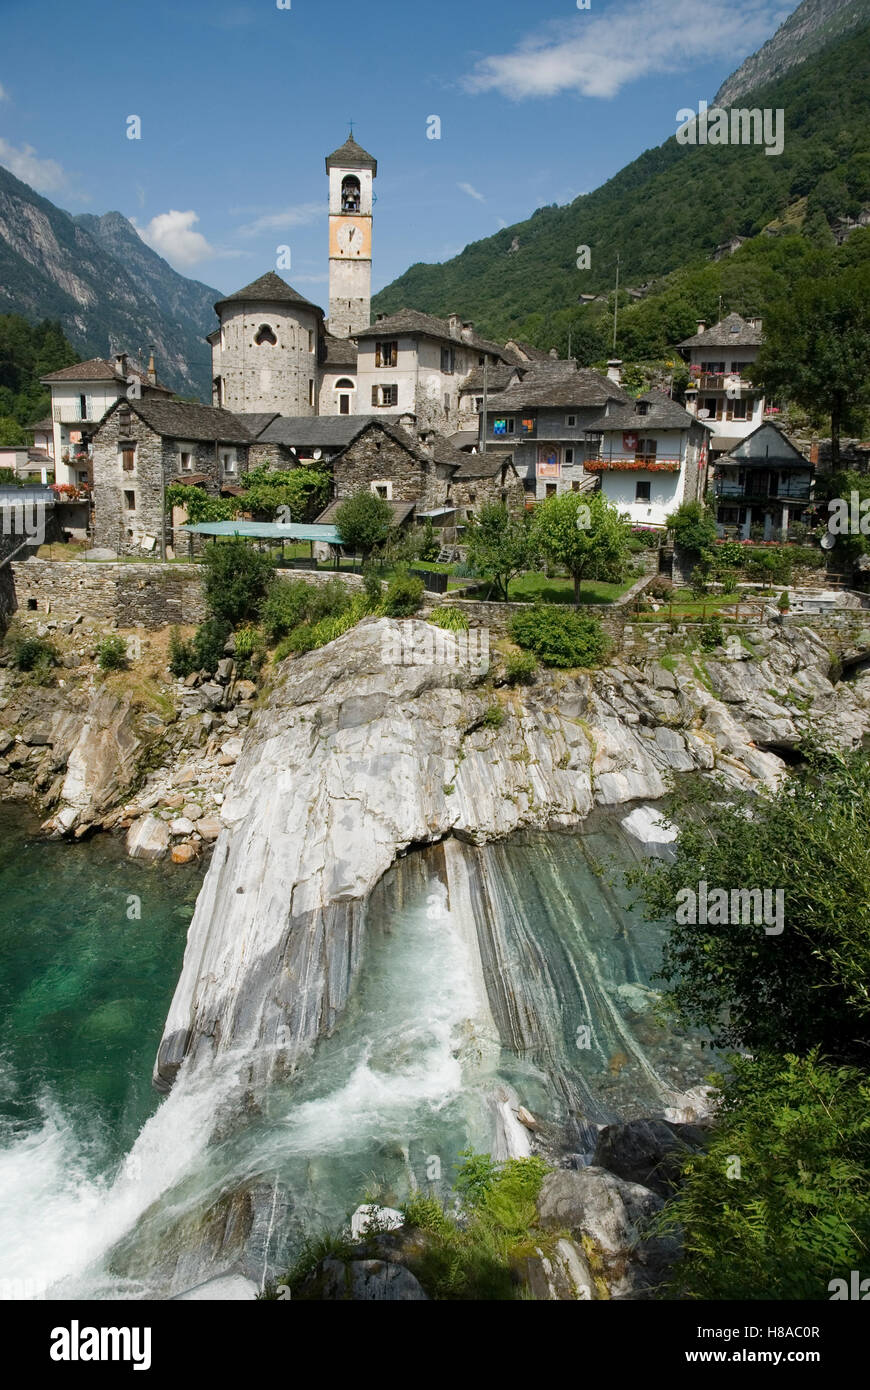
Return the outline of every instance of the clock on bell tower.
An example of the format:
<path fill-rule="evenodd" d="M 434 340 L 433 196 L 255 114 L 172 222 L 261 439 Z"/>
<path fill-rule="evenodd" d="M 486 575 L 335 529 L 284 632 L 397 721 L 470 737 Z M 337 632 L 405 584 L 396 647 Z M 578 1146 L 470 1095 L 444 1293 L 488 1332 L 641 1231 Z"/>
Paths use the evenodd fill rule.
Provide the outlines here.
<path fill-rule="evenodd" d="M 373 180 L 377 174 L 377 162 L 350 135 L 347 141 L 326 159 L 326 170 L 329 177 L 329 330 L 335 337 L 348 338 L 371 324 L 371 291 Z"/>

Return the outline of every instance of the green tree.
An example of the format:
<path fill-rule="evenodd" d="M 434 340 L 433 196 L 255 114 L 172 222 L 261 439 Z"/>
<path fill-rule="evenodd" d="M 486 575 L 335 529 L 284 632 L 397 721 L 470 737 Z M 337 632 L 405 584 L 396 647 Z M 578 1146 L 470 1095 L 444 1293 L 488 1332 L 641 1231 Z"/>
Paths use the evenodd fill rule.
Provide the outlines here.
<path fill-rule="evenodd" d="M 676 544 L 689 553 L 698 556 L 702 555 L 710 549 L 716 541 L 717 533 L 715 519 L 711 511 L 698 501 L 687 501 L 680 504 L 676 511 L 667 517 L 666 524 L 673 531 Z"/>
<path fill-rule="evenodd" d="M 762 386 L 768 396 L 793 400 L 812 414 L 830 417 L 832 469 L 838 469 L 841 432 L 855 416 L 854 405 L 864 403 L 870 390 L 870 265 L 866 262 L 845 272 L 809 276 L 792 286 L 789 296 L 774 304 L 768 312 L 764 342 L 751 373 L 753 380 Z"/>
<path fill-rule="evenodd" d="M 476 572 L 490 580 L 500 598 L 507 600 L 511 579 L 533 566 L 537 553 L 529 513 L 512 513 L 502 503 L 488 503 L 483 505 L 467 531 L 468 562 Z"/>
<path fill-rule="evenodd" d="M 244 539 L 236 538 L 208 544 L 203 552 L 205 597 L 211 616 L 232 625 L 257 618 L 276 578 L 268 553 L 262 553 Z"/>
<path fill-rule="evenodd" d="M 386 541 L 392 526 L 393 514 L 387 500 L 367 490 L 361 490 L 340 504 L 336 512 L 335 525 L 344 547 L 367 558 L 373 549 Z"/>
<path fill-rule="evenodd" d="M 579 608 L 582 579 L 618 580 L 624 571 L 630 536 L 628 524 L 600 492 L 583 494 L 566 493 L 550 498 L 535 510 L 532 536 L 543 552 L 552 562 L 564 566 L 573 580 L 575 605 Z"/>

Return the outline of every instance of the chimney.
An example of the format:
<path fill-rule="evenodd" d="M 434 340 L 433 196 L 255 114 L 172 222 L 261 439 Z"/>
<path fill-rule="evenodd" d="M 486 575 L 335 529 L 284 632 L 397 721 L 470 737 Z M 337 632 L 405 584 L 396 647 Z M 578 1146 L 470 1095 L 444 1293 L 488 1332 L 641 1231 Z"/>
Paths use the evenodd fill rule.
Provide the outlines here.
<path fill-rule="evenodd" d="M 154 347 L 149 348 L 149 358 L 147 370 L 147 374 L 148 380 L 151 385 L 156 385 L 157 381 L 155 362 Z"/>
<path fill-rule="evenodd" d="M 464 342 L 470 342 L 473 334 L 473 321 L 468 321 L 461 324 L 461 336 Z"/>
<path fill-rule="evenodd" d="M 549 357 L 552 359 L 558 359 L 558 350 L 553 346 L 549 351 Z"/>
<path fill-rule="evenodd" d="M 706 321 L 703 319 L 697 319 L 697 333 L 703 333 L 706 329 Z"/>
<path fill-rule="evenodd" d="M 128 374 L 128 358 L 126 353 L 120 352 L 115 354 L 115 364 L 116 370 L 121 377 L 126 381 Z"/>
<path fill-rule="evenodd" d="M 809 459 L 811 464 L 815 467 L 817 467 L 819 462 L 819 441 L 816 437 L 811 444 Z"/>
<path fill-rule="evenodd" d="M 685 410 L 691 415 L 696 416 L 698 401 L 698 387 L 690 383 L 685 389 Z"/>
<path fill-rule="evenodd" d="M 621 371 L 622 363 L 622 359 L 612 359 L 607 362 L 607 369 L 606 374 L 609 379 L 618 385 L 621 385 L 622 379 Z"/>
<path fill-rule="evenodd" d="M 452 337 L 460 337 L 462 328 L 462 321 L 460 316 L 452 312 L 448 317 L 449 332 Z"/>

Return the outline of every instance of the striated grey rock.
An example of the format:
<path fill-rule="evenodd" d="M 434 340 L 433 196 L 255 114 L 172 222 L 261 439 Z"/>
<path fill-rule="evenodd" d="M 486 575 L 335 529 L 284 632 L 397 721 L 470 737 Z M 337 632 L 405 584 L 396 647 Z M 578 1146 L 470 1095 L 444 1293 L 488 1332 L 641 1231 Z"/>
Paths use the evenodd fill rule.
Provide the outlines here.
<path fill-rule="evenodd" d="M 339 1260 L 329 1258 L 321 1262 L 317 1273 L 319 1298 L 326 1301 L 428 1301 L 428 1297 L 416 1277 L 401 1264 L 376 1260 L 353 1260 L 346 1264 Z"/>
<path fill-rule="evenodd" d="M 126 841 L 127 852 L 132 858 L 160 859 L 167 853 L 170 843 L 169 828 L 163 820 L 156 816 L 148 814 L 135 821 L 128 829 Z"/>
<path fill-rule="evenodd" d="M 627 1181 L 639 1184 L 665 1197 L 672 1191 L 678 1179 L 683 1161 L 691 1154 L 703 1148 L 706 1132 L 701 1126 L 673 1124 L 654 1118 L 633 1120 L 603 1127 L 599 1134 L 592 1162 Z"/>
<path fill-rule="evenodd" d="M 123 794 L 133 781 L 142 758 L 155 734 L 141 731 L 129 694 L 121 698 L 106 689 L 100 689 L 92 695 L 84 713 L 59 711 L 53 722 L 51 741 L 66 771 L 61 790 L 59 810 L 45 824 L 44 829 L 55 834 L 66 833 L 77 825 L 93 823 L 124 799 Z"/>
<path fill-rule="evenodd" d="M 480 673 L 462 665 L 454 635 L 437 632 L 446 659 L 427 665 L 394 665 L 405 626 L 421 651 L 435 631 L 421 620 L 369 619 L 324 648 L 284 663 L 245 732 L 223 742 L 218 762 L 237 760 L 222 812 L 224 823 L 191 923 L 184 963 L 160 1045 L 154 1083 L 168 1088 L 184 1058 L 240 1045 L 251 1046 L 262 1065 L 287 1064 L 333 1028 L 361 960 L 368 894 L 396 857 L 410 846 L 454 836 L 479 844 L 523 828 L 576 828 L 594 807 L 661 798 L 679 770 L 712 768 L 738 785 L 775 784 L 785 769 L 779 758 L 763 748 L 755 722 L 769 690 L 818 689 L 818 726 L 834 746 L 855 743 L 870 723 L 868 695 L 858 682 L 836 688 L 826 679 L 830 657 L 820 640 L 802 628 L 771 635 L 764 660 L 712 661 L 703 681 L 684 657 L 676 662 L 673 691 L 656 688 L 645 672 L 619 662 L 600 672 L 567 676 L 554 672 L 523 691 L 482 689 Z M 497 697 L 507 717 L 499 729 L 483 727 L 482 718 Z M 783 717 L 793 720 L 794 709 L 781 706 Z"/>

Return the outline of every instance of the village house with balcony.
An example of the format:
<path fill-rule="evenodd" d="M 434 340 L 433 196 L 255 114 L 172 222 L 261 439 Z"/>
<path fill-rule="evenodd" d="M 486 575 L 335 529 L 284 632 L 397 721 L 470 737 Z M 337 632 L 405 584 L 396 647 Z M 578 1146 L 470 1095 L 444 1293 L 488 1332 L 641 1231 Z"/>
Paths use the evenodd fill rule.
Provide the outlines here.
<path fill-rule="evenodd" d="M 763 339 L 761 318 L 742 318 L 738 313 L 732 313 L 708 329 L 704 320 L 699 320 L 697 333 L 676 345 L 689 366 L 691 380 L 686 392 L 687 410 L 712 427 L 710 446 L 712 455 L 725 454 L 761 425 L 764 412 L 764 397 L 760 390 L 748 381 L 745 370 L 757 359 Z"/>
<path fill-rule="evenodd" d="M 60 370 L 40 379 L 50 389 L 52 436 L 50 454 L 53 459 L 56 485 L 69 489 L 86 490 L 91 483 L 92 439 L 107 411 L 129 391 L 139 392 L 143 398 L 155 397 L 168 400 L 173 393 L 158 382 L 152 353 L 146 371 L 134 365 L 121 352 L 112 359 L 95 358 Z"/>
<path fill-rule="evenodd" d="M 800 519 L 811 503 L 815 467 L 778 428 L 770 423 L 764 423 L 727 453 L 716 459 L 713 486 L 716 504 L 717 528 L 721 537 L 751 540 L 754 528 L 763 528 L 763 540 L 785 539 L 791 524 Z"/>
<path fill-rule="evenodd" d="M 609 401 L 599 420 L 588 427 L 584 469 L 600 477 L 602 494 L 637 528 L 664 528 L 668 517 L 684 501 L 702 501 L 706 492 L 710 428 L 660 390 L 652 390 L 624 405 Z M 596 435 L 600 441 L 597 458 L 595 454 Z"/>

